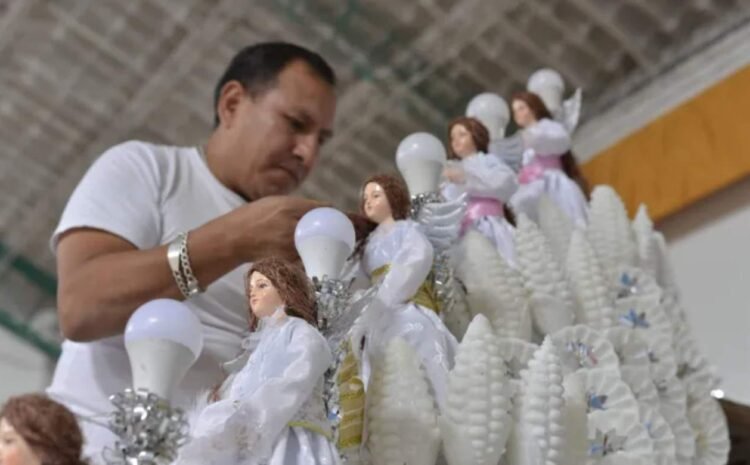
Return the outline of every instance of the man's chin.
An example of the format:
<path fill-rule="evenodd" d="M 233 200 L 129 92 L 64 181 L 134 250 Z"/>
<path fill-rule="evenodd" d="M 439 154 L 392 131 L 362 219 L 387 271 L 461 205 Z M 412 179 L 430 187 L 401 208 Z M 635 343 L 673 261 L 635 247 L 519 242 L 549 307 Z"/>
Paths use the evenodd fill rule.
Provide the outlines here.
<path fill-rule="evenodd" d="M 299 187 L 299 183 L 286 181 L 287 182 L 270 182 L 261 189 L 259 189 L 260 197 L 276 196 L 283 195 L 288 195 L 293 193 Z"/>

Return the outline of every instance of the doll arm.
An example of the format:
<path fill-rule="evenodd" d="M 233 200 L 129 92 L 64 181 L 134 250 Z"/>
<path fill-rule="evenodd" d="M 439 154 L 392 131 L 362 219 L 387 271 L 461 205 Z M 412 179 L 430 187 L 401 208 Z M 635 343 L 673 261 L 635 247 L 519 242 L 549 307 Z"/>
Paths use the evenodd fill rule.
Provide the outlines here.
<path fill-rule="evenodd" d="M 569 133 L 561 123 L 545 118 L 525 129 L 523 135 L 524 141 L 527 149 L 531 149 L 538 155 L 546 156 L 553 155 L 562 155 L 570 150 L 572 142 Z"/>
<path fill-rule="evenodd" d="M 382 302 L 388 307 L 393 308 L 405 303 L 415 295 L 426 279 L 431 269 L 433 260 L 433 247 L 425 236 L 420 230 L 417 223 L 407 220 L 402 220 L 407 222 L 406 226 L 402 232 L 403 236 L 400 249 L 396 253 L 390 264 L 388 271 L 379 287 L 376 298 Z"/>
<path fill-rule="evenodd" d="M 518 184 L 515 173 L 504 163 L 496 157 L 487 155 L 480 154 L 463 161 L 466 182 L 465 183 L 466 191 L 472 196 L 496 198 L 503 202 L 507 202 L 518 188 Z"/>
<path fill-rule="evenodd" d="M 256 389 L 243 394 L 233 403 L 225 403 L 226 407 L 233 410 L 228 416 L 226 420 L 193 440 L 204 444 L 219 444 L 236 441 L 241 449 L 260 461 L 271 456 L 274 446 L 281 432 L 294 417 L 308 398 L 332 361 L 331 353 L 323 337 L 312 327 L 305 323 L 296 325 L 288 336 L 279 338 L 276 347 L 270 348 L 268 359 L 259 363 L 266 364 L 273 364 L 272 375 Z"/>

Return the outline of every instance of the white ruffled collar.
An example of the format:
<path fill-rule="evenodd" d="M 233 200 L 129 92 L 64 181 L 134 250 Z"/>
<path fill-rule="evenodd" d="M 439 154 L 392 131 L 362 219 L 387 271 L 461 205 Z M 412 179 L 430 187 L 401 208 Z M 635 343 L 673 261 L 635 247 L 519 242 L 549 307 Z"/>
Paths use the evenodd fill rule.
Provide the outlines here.
<path fill-rule="evenodd" d="M 239 355 L 233 359 L 222 364 L 222 367 L 227 374 L 235 373 L 244 367 L 249 357 L 259 345 L 264 334 L 271 330 L 280 328 L 287 322 L 289 318 L 286 312 L 285 306 L 281 305 L 272 314 L 261 318 L 259 321 L 255 331 L 249 332 L 241 341 L 240 345 L 242 349 Z"/>

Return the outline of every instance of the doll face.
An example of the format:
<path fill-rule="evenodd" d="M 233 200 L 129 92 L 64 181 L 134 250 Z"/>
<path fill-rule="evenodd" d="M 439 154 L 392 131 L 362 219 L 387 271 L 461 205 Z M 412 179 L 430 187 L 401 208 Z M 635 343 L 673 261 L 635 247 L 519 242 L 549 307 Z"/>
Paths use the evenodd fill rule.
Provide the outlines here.
<path fill-rule="evenodd" d="M 269 279 L 261 273 L 256 271 L 251 274 L 250 281 L 250 306 L 253 313 L 258 319 L 272 315 L 276 309 L 284 304 L 277 290 Z"/>
<path fill-rule="evenodd" d="M 384 189 L 378 183 L 368 183 L 365 187 L 363 194 L 363 203 L 365 215 L 372 221 L 378 224 L 393 219 L 392 211 Z"/>
<path fill-rule="evenodd" d="M 517 100 L 512 101 L 512 108 L 514 120 L 519 127 L 525 128 L 535 123 L 537 120 L 527 103 L 522 100 Z"/>
<path fill-rule="evenodd" d="M 17 433 L 11 424 L 4 419 L 0 419 L 0 465 L 41 465 L 41 461 L 36 456 L 22 436 Z"/>
<path fill-rule="evenodd" d="M 461 124 L 455 124 L 450 130 L 451 147 L 453 151 L 458 157 L 462 159 L 477 152 L 477 148 L 472 135 L 466 127 Z"/>

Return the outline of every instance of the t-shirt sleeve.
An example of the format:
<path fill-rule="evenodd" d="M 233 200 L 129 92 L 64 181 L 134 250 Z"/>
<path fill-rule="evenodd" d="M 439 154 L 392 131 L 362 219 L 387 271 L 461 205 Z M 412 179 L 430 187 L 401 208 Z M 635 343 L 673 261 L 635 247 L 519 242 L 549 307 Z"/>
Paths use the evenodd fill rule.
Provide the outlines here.
<path fill-rule="evenodd" d="M 159 166 L 152 146 L 143 142 L 129 141 L 113 147 L 102 154 L 88 170 L 72 194 L 64 210 L 60 221 L 51 238 L 51 249 L 55 252 L 61 235 L 67 231 L 78 228 L 91 228 L 101 230 L 118 236 L 128 241 L 140 249 L 152 248 L 159 245 L 161 234 Z"/>

